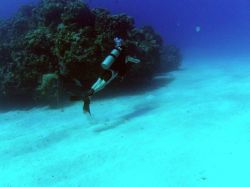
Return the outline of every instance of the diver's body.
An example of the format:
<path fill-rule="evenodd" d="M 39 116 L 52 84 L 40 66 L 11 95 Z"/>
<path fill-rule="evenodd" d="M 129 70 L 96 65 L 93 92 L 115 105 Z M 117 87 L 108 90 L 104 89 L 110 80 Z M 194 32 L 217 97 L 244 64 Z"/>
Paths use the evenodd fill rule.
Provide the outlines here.
<path fill-rule="evenodd" d="M 103 69 L 103 71 L 101 75 L 97 80 L 92 86 L 91 88 L 83 98 L 83 102 L 84 102 L 83 108 L 84 112 L 86 112 L 90 113 L 89 105 L 91 96 L 103 89 L 107 85 L 114 79 L 118 76 L 122 80 L 133 64 L 138 63 L 140 63 L 140 60 L 129 56 L 128 52 L 123 44 L 123 40 L 119 38 L 115 38 L 115 47 L 102 63 L 101 65 Z"/>

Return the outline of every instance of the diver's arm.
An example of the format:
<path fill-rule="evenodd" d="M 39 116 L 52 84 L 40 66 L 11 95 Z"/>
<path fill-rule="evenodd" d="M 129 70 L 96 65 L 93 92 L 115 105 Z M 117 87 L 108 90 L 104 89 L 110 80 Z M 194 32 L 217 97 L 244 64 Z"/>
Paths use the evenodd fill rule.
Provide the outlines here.
<path fill-rule="evenodd" d="M 126 63 L 131 63 L 138 64 L 142 61 L 140 59 L 129 56 L 127 56 L 126 59 Z"/>
<path fill-rule="evenodd" d="M 135 63 L 136 64 L 137 64 L 141 62 L 141 60 L 130 56 L 126 56 L 125 63 L 125 67 L 121 69 L 121 70 L 118 75 L 118 79 L 121 81 L 123 81 L 124 78 L 129 71 Z"/>

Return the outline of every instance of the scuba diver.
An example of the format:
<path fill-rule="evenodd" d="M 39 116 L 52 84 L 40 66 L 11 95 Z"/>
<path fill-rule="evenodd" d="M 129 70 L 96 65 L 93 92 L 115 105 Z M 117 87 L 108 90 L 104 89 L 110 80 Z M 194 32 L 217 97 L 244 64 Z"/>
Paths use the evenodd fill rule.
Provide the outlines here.
<path fill-rule="evenodd" d="M 114 38 L 115 47 L 114 48 L 111 52 L 104 60 L 101 64 L 102 69 L 103 71 L 97 80 L 91 87 L 83 97 L 83 111 L 90 114 L 90 100 L 93 95 L 103 89 L 113 80 L 117 77 L 122 80 L 127 73 L 130 69 L 132 65 L 133 64 L 137 64 L 141 62 L 139 59 L 129 56 L 128 51 L 125 46 L 124 43 L 123 39 L 122 39 L 118 37 Z M 74 96 L 70 99 L 73 100 L 78 100 Z"/>

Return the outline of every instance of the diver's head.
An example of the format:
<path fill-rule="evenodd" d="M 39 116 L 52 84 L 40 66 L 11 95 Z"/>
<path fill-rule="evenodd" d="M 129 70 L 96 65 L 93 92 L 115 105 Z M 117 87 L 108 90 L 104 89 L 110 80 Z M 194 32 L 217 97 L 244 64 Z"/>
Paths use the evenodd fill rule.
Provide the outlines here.
<path fill-rule="evenodd" d="M 124 44 L 124 40 L 123 39 L 119 37 L 115 37 L 114 39 L 115 45 L 115 47 L 122 47 Z"/>

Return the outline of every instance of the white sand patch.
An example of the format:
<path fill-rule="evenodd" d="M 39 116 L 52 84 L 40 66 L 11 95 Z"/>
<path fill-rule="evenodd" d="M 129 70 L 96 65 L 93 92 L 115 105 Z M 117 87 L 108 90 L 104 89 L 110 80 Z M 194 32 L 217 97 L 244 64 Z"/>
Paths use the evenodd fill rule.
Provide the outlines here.
<path fill-rule="evenodd" d="M 184 64 L 183 70 L 167 75 L 158 76 L 156 80 L 166 78 L 170 76 L 175 77 L 174 81 L 156 90 L 150 90 L 141 95 L 124 96 L 102 101 L 93 101 L 92 106 L 93 118 L 83 116 L 81 102 L 66 108 L 64 111 L 39 108 L 27 111 L 15 111 L 0 114 L 0 187 L 40 186 L 95 187 L 186 187 L 211 187 L 232 186 L 249 187 L 250 153 L 249 149 L 250 139 L 250 92 L 250 78 L 249 74 L 250 66 L 247 59 L 231 59 L 231 61 L 216 61 L 188 62 Z"/>

